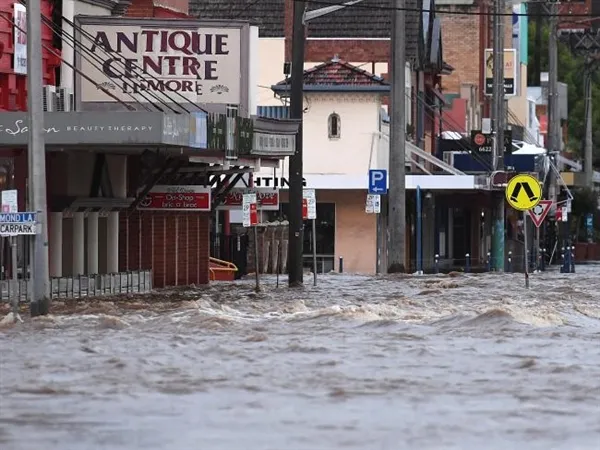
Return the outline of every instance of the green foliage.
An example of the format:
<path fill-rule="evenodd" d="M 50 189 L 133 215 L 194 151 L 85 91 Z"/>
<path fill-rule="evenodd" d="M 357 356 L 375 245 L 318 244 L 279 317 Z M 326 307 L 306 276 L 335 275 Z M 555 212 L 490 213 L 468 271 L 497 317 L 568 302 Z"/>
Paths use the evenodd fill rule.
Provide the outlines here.
<path fill-rule="evenodd" d="M 577 154 L 581 153 L 585 130 L 585 102 L 584 93 L 583 58 L 573 55 L 569 48 L 563 43 L 559 43 L 558 52 L 558 81 L 568 84 L 568 105 L 569 109 L 568 130 L 568 148 Z M 541 41 L 541 49 L 536 49 L 535 44 L 535 20 L 529 22 L 529 38 L 528 85 L 532 86 L 536 84 L 534 74 L 536 53 L 541 52 L 540 60 L 541 66 L 541 71 L 548 71 L 548 42 L 549 28 L 547 23 L 542 24 Z M 592 117 L 593 142 L 600 143 L 600 127 L 596 126 L 600 121 L 600 75 L 596 72 L 592 81 L 592 94 L 593 102 Z M 594 156 L 595 162 L 600 163 L 600 146 L 595 146 Z"/>
<path fill-rule="evenodd" d="M 594 222 L 597 233 L 600 216 L 598 209 L 598 193 L 591 188 L 585 187 L 587 188 L 579 188 L 571 191 L 573 196 L 570 222 L 571 224 L 571 234 L 577 236 L 578 241 L 587 241 L 587 236 L 585 226 L 585 219 L 588 214 L 592 214 L 594 217 Z"/>

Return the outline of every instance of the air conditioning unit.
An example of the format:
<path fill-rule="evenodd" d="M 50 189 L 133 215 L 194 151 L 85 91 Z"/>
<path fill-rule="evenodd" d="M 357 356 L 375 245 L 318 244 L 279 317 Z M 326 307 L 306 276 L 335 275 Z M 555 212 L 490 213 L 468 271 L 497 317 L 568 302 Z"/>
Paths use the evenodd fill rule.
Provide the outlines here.
<path fill-rule="evenodd" d="M 56 111 L 57 102 L 56 91 L 56 87 L 51 85 L 47 85 L 43 87 L 43 107 L 44 111 L 51 112 Z"/>
<path fill-rule="evenodd" d="M 65 88 L 63 87 L 58 89 L 57 95 L 57 111 L 64 112 L 70 112 L 75 110 L 75 105 L 74 94 L 72 88 Z"/>

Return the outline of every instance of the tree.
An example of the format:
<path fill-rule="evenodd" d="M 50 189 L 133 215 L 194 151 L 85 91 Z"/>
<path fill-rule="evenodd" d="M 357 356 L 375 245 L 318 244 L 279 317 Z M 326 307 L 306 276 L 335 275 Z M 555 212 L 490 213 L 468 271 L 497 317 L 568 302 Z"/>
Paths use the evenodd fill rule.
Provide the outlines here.
<path fill-rule="evenodd" d="M 585 108 L 584 85 L 584 61 L 582 57 L 573 55 L 570 49 L 564 44 L 559 41 L 558 50 L 558 80 L 568 85 L 568 148 L 576 154 L 581 155 L 583 146 L 585 131 Z M 529 59 L 528 64 L 530 69 L 534 68 L 535 53 L 540 52 L 541 71 L 548 71 L 548 45 L 549 27 L 547 23 L 541 24 L 542 32 L 541 46 L 536 48 L 534 39 L 529 39 L 528 48 Z M 597 72 L 593 74 L 592 87 L 592 121 L 593 139 L 594 143 L 600 143 L 600 127 L 595 126 L 600 123 L 600 76 Z M 600 165 L 600 147 L 595 146 L 594 153 L 594 166 Z M 528 74 L 528 85 L 535 85 L 535 73 L 531 69 Z M 534 37 L 536 21 L 530 21 L 529 26 L 529 36 Z"/>

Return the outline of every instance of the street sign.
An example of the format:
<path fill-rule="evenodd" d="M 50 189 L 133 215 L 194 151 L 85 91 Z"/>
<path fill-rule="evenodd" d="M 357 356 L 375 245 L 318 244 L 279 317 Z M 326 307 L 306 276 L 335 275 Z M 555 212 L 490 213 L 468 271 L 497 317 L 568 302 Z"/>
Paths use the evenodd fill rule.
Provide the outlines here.
<path fill-rule="evenodd" d="M 314 189 L 303 189 L 303 220 L 315 220 L 317 216 L 316 207 L 316 194 Z"/>
<path fill-rule="evenodd" d="M 541 200 L 538 205 L 528 211 L 534 225 L 539 228 L 548 214 L 551 208 L 553 202 L 550 200 Z"/>
<path fill-rule="evenodd" d="M 258 223 L 257 206 L 257 197 L 256 193 L 249 193 L 247 194 L 243 194 L 242 210 L 243 214 L 243 226 L 246 227 L 254 226 Z"/>
<path fill-rule="evenodd" d="M 366 207 L 365 212 L 368 214 L 379 214 L 381 211 L 381 197 L 380 195 L 372 194 L 368 194 L 367 196 L 366 203 Z"/>
<path fill-rule="evenodd" d="M 5 235 L 33 235 L 37 234 L 37 227 L 35 223 L 0 223 L 0 234 Z"/>
<path fill-rule="evenodd" d="M 0 213 L 0 234 L 5 235 L 33 235 L 37 234 L 37 214 L 33 212 L 18 212 L 14 213 Z"/>
<path fill-rule="evenodd" d="M 539 181 L 533 176 L 526 174 L 520 174 L 513 177 L 508 183 L 505 192 L 505 196 L 507 201 L 512 208 L 521 211 L 527 211 L 535 207 L 540 203 L 542 195 L 542 190 Z"/>
<path fill-rule="evenodd" d="M 370 169 L 369 173 L 368 194 L 374 194 L 379 195 L 387 193 L 387 170 L 379 169 Z"/>
<path fill-rule="evenodd" d="M 493 145 L 494 135 L 491 133 L 485 133 L 480 130 L 471 130 L 471 141 L 473 150 L 480 154 L 491 154 L 493 151 Z M 512 142 L 513 142 L 511 129 L 505 129 L 503 137 L 504 145 L 504 152 L 507 153 L 512 154 L 513 149 Z"/>
<path fill-rule="evenodd" d="M 1 192 L 1 201 L 2 213 L 14 213 L 18 212 L 18 190 L 5 190 Z M 3 236 L 14 236 L 14 234 L 3 234 Z"/>

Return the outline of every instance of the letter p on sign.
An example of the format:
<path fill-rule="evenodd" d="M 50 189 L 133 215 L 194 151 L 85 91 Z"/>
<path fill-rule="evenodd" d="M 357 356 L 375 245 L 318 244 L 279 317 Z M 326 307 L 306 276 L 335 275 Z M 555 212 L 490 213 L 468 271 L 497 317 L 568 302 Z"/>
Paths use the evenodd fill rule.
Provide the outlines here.
<path fill-rule="evenodd" d="M 387 193 L 387 171 L 382 169 L 370 169 L 369 174 L 368 193 L 371 194 L 379 195 Z"/>

